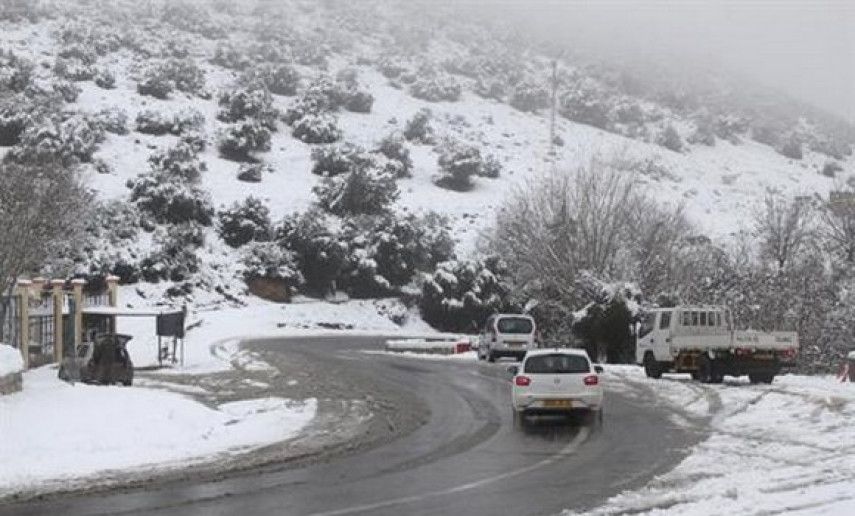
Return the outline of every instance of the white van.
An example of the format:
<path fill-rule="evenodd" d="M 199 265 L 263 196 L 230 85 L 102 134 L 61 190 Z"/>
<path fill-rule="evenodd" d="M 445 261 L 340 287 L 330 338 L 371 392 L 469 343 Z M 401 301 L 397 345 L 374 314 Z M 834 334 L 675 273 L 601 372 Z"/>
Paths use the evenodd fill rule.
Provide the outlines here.
<path fill-rule="evenodd" d="M 521 361 L 527 351 L 537 347 L 536 328 L 535 321 L 531 316 L 519 314 L 494 314 L 488 318 L 479 337 L 478 358 L 482 360 L 486 359 L 492 362 L 501 357 L 513 357 Z"/>

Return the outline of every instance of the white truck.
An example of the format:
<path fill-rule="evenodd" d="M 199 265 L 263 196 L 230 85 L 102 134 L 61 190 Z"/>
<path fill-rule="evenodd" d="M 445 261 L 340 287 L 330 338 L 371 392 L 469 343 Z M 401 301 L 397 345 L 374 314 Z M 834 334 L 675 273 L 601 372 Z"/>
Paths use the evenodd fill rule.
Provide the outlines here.
<path fill-rule="evenodd" d="M 648 312 L 638 327 L 636 335 L 636 362 L 643 366 L 648 377 L 659 378 L 665 372 L 688 372 L 695 379 L 705 383 L 720 383 L 725 375 L 737 376 L 748 375 L 751 383 L 771 383 L 782 367 L 794 365 L 799 346 L 797 332 L 760 332 L 751 330 L 741 331 L 734 330 L 729 309 L 722 306 L 702 306 L 698 305 L 654 309 Z"/>

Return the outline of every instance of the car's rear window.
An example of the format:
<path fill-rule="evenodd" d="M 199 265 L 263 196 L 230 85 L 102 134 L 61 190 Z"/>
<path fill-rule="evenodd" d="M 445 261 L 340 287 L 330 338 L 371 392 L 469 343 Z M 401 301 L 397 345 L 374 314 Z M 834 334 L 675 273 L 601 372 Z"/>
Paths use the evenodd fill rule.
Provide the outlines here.
<path fill-rule="evenodd" d="M 529 319 L 521 317 L 508 317 L 499 319 L 497 324 L 498 332 L 506 334 L 529 334 L 533 332 L 534 327 L 532 321 Z"/>
<path fill-rule="evenodd" d="M 525 373 L 534 374 L 556 374 L 579 373 L 585 373 L 590 371 L 590 367 L 589 360 L 583 356 L 558 353 L 554 354 L 530 356 L 525 363 Z"/>

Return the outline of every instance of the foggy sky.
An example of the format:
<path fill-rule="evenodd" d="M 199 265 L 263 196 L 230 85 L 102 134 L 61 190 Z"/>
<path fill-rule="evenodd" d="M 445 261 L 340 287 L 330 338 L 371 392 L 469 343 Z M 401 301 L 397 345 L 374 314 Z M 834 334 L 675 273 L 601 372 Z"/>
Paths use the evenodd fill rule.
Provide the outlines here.
<path fill-rule="evenodd" d="M 646 0 L 565 1 L 553 0 L 468 0 L 467 4 L 490 10 L 508 19 L 523 23 L 529 29 L 562 41 L 582 50 L 620 58 L 670 64 L 677 70 L 686 63 L 717 70 L 729 70 L 746 76 L 760 84 L 771 86 L 855 123 L 855 0 L 747 0 L 743 1 L 707 0 L 684 1 Z"/>

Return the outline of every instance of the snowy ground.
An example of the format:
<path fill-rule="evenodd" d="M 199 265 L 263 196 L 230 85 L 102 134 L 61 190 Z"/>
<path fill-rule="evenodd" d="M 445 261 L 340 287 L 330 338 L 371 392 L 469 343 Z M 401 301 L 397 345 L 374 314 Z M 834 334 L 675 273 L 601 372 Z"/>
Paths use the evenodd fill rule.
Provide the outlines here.
<path fill-rule="evenodd" d="M 91 487 L 93 481 L 107 482 L 121 470 L 124 481 L 131 474 L 155 470 L 178 469 L 248 451 L 296 436 L 315 415 L 316 403 L 314 399 L 295 401 L 271 397 L 245 400 L 209 407 L 181 394 L 160 388 L 91 386 L 82 384 L 71 385 L 57 379 L 56 370 L 50 366 L 24 373 L 24 391 L 0 398 L 0 498 L 22 491 L 48 491 L 78 487 Z"/>
<path fill-rule="evenodd" d="M 692 428 L 711 431 L 709 438 L 699 444 L 684 461 L 673 470 L 655 479 L 642 489 L 618 495 L 592 514 L 603 515 L 644 513 L 661 515 L 766 514 L 855 514 L 855 438 L 855 385 L 839 382 L 833 377 L 781 376 L 770 386 L 752 386 L 745 380 L 729 380 L 723 385 L 700 385 L 684 375 L 667 375 L 661 380 L 646 379 L 639 367 L 607 367 L 607 385 L 645 402 L 664 404 L 672 409 L 675 420 Z"/>

